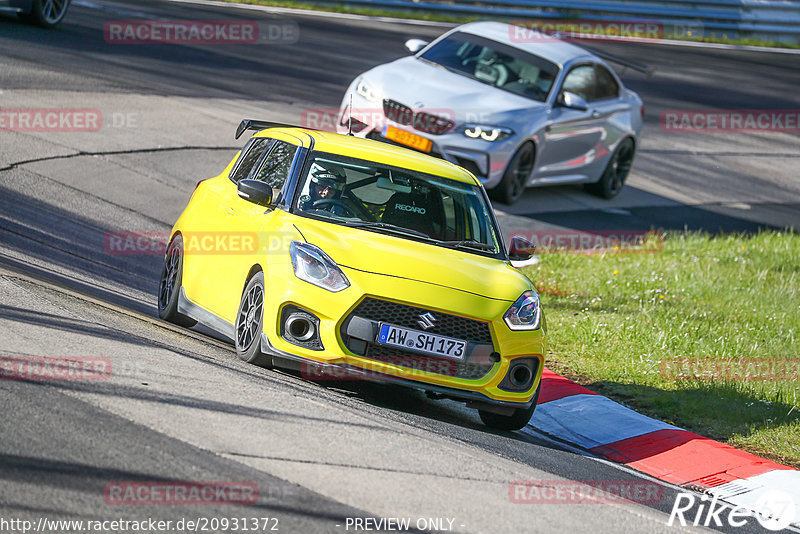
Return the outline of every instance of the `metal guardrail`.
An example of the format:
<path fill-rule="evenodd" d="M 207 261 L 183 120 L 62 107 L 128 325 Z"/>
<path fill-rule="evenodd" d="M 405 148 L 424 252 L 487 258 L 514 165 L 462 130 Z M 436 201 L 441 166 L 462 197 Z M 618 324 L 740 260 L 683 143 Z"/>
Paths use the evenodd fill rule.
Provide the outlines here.
<path fill-rule="evenodd" d="M 408 0 L 344 0 L 344 4 L 409 11 L 473 15 L 479 15 L 483 18 L 514 19 L 569 19 L 602 21 L 657 22 L 663 25 L 667 36 L 699 38 L 703 37 L 736 39 L 751 37 L 769 41 L 800 42 L 800 0 L 599 0 Z M 322 2 L 335 1 L 341 4 L 341 0 L 316 0 Z"/>

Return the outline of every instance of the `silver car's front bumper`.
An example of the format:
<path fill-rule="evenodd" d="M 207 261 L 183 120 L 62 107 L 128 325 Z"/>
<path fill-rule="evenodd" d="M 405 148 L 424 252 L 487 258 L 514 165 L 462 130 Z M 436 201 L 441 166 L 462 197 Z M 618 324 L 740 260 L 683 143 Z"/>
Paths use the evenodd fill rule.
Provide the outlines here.
<path fill-rule="evenodd" d="M 387 125 L 395 127 L 415 134 L 430 140 L 433 145 L 430 154 L 460 166 L 472 172 L 488 190 L 499 183 L 519 141 L 513 136 L 505 140 L 492 142 L 470 138 L 464 135 L 457 126 L 455 130 L 440 135 L 436 135 L 416 130 L 412 125 L 400 124 L 387 118 L 380 102 L 371 102 L 355 92 L 348 92 L 343 99 L 336 122 L 338 133 L 348 133 L 350 112 L 352 108 L 353 126 L 352 132 L 355 136 L 369 138 L 398 145 L 406 146 L 388 139 L 384 135 Z"/>

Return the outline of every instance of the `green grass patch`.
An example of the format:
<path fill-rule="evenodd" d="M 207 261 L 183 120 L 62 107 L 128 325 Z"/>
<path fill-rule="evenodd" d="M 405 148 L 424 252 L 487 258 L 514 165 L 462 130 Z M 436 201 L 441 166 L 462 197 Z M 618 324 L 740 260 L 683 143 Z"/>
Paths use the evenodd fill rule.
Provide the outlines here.
<path fill-rule="evenodd" d="M 525 17 L 493 17 L 487 19 L 487 17 L 464 14 L 454 14 L 440 13 L 419 9 L 412 10 L 364 7 L 342 3 L 331 3 L 299 2 L 291 0 L 220 0 L 225 2 L 321 11 L 337 13 L 347 13 L 378 17 L 398 18 L 462 24 L 479 20 L 498 20 L 513 21 L 523 20 Z M 727 36 L 698 38 L 681 34 L 676 36 L 668 33 L 663 38 L 698 42 L 719 43 L 744 46 L 757 46 L 781 48 L 800 49 L 800 43 L 793 43 L 774 41 L 766 41 L 754 38 L 727 38 Z"/>
<path fill-rule="evenodd" d="M 643 413 L 764 456 L 800 467 L 800 377 L 791 373 L 800 369 L 800 233 L 765 232 L 750 236 L 732 235 L 717 237 L 693 233 L 670 234 L 663 242 L 663 249 L 648 253 L 571 254 L 567 253 L 540 254 L 540 263 L 524 270 L 540 290 L 548 325 L 549 345 L 548 366 Z M 790 360 L 777 367 L 767 367 L 771 360 Z"/>

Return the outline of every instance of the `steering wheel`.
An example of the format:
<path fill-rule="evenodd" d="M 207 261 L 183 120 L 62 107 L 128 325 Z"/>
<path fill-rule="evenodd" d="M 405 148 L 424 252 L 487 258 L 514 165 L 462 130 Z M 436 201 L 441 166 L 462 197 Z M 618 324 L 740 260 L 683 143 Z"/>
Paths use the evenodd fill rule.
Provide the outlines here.
<path fill-rule="evenodd" d="M 461 65 L 465 67 L 469 64 L 478 60 L 478 56 L 476 55 L 474 56 L 468 57 L 465 59 L 461 61 Z"/>
<path fill-rule="evenodd" d="M 355 211 L 348 205 L 342 201 L 337 199 L 321 199 L 313 202 L 313 208 L 318 209 L 336 214 L 333 208 L 337 207 L 341 208 L 348 213 L 343 213 L 340 215 L 352 217 L 357 217 Z M 325 206 L 330 204 L 330 208 L 322 208 L 322 206 Z"/>

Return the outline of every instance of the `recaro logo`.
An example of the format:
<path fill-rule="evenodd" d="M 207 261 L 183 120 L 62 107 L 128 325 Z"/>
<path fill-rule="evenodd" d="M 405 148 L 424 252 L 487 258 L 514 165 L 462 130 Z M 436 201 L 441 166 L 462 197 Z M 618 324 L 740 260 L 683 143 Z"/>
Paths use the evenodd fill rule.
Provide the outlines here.
<path fill-rule="evenodd" d="M 426 212 L 425 208 L 418 207 L 402 204 L 395 204 L 395 208 L 400 210 L 405 211 L 416 213 L 424 215 Z"/>

